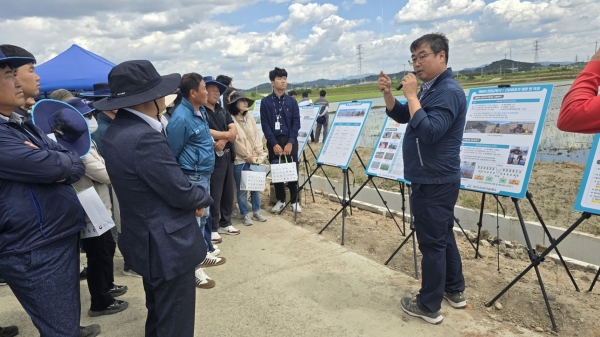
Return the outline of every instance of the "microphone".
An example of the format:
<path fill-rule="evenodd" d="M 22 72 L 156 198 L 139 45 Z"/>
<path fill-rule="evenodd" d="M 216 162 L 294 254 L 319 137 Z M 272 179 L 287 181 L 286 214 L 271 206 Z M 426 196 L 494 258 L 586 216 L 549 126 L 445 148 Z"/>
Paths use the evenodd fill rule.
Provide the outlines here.
<path fill-rule="evenodd" d="M 397 91 L 401 90 L 403 86 L 403 85 L 401 82 L 396 88 Z M 418 74 L 414 71 L 410 72 L 414 75 Z"/>

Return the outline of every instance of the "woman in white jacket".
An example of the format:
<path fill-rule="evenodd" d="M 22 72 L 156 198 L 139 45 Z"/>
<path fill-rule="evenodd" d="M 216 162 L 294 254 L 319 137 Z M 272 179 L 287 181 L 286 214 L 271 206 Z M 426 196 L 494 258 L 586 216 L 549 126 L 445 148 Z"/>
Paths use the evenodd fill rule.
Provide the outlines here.
<path fill-rule="evenodd" d="M 250 217 L 247 201 L 248 197 L 248 191 L 240 190 L 241 176 L 242 171 L 247 168 L 252 164 L 259 164 L 265 159 L 267 154 L 264 150 L 262 140 L 255 121 L 253 117 L 248 115 L 248 107 L 254 103 L 254 100 L 246 98 L 245 94 L 240 91 L 232 93 L 227 109 L 231 114 L 238 131 L 237 137 L 235 141 L 235 147 L 236 157 L 234 163 L 234 176 L 236 181 L 237 197 L 238 204 L 241 216 L 243 216 L 243 224 L 247 226 L 252 225 L 254 220 L 262 222 L 267 220 L 260 212 L 260 191 L 251 191 L 251 199 L 253 215 Z"/>
<path fill-rule="evenodd" d="M 81 246 L 85 250 L 88 261 L 87 274 L 88 287 L 91 297 L 91 306 L 87 314 L 93 317 L 115 313 L 125 310 L 128 306 L 128 302 L 114 299 L 114 297 L 121 296 L 127 292 L 127 287 L 114 285 L 113 258 L 117 246 L 110 230 L 99 236 L 81 239 Z M 88 154 L 81 159 L 85 166 L 85 175 L 77 182 L 72 185 L 78 191 L 82 191 L 93 186 L 100 197 L 109 213 L 111 212 L 111 204 L 109 186 L 111 184 L 103 158 L 98 153 L 96 145 L 92 140 L 91 148 Z M 91 135 L 98 127 L 98 123 L 93 114 L 93 109 L 86 105 L 81 98 L 74 98 L 67 102 L 75 108 L 86 117 Z M 86 222 L 90 221 L 86 214 Z"/>

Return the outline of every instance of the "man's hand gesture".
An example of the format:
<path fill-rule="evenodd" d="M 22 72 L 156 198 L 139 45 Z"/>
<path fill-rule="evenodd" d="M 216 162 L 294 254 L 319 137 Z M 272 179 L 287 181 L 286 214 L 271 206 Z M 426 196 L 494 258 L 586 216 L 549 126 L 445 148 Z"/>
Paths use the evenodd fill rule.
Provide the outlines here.
<path fill-rule="evenodd" d="M 391 92 L 391 84 L 392 82 L 390 78 L 382 71 L 381 70 L 377 85 L 379 90 L 380 91 L 385 94 Z"/>

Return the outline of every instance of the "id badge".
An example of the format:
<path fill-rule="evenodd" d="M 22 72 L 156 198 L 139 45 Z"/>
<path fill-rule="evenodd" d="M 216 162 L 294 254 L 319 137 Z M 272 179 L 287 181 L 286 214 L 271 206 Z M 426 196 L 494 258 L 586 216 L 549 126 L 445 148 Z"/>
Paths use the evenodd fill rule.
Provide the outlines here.
<path fill-rule="evenodd" d="M 275 130 L 280 130 L 280 122 L 275 122 Z"/>

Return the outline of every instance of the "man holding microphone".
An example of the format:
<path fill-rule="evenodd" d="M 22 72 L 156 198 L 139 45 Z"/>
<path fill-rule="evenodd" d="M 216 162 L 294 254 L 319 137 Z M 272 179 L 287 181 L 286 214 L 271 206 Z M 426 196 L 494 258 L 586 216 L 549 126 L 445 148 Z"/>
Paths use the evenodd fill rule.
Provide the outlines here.
<path fill-rule="evenodd" d="M 391 91 L 391 80 L 385 73 L 381 72 L 377 87 L 383 92 L 387 115 L 398 122 L 408 124 L 403 144 L 403 153 L 405 178 L 411 182 L 410 206 L 415 223 L 415 229 L 422 257 L 422 285 L 418 295 L 414 298 L 406 297 L 401 300 L 401 309 L 411 316 L 419 317 L 432 324 L 440 324 L 444 319 L 440 313 L 441 303 L 445 297 L 454 308 L 465 308 L 466 302 L 463 292 L 465 288 L 461 259 L 453 233 L 454 209 L 460 186 L 460 151 L 466 115 L 466 98 L 463 90 L 453 77 L 451 68 L 447 68 L 449 51 L 448 40 L 442 33 L 424 35 L 411 44 L 411 62 L 415 72 L 407 75 L 401 81 L 407 104 L 401 104 L 394 97 Z M 423 82 L 419 92 L 417 78 Z"/>

